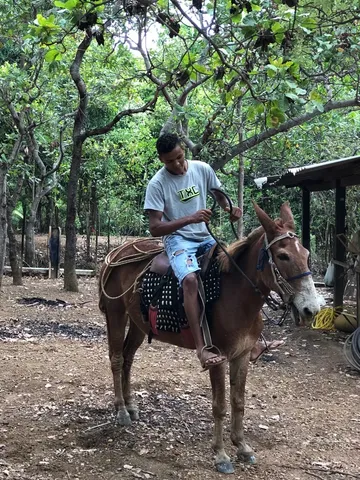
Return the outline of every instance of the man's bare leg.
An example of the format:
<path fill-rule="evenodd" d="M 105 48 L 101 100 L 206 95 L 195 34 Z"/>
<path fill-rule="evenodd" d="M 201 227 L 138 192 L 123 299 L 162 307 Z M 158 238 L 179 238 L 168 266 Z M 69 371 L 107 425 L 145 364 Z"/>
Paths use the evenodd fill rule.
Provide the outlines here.
<path fill-rule="evenodd" d="M 184 297 L 184 307 L 187 319 L 195 342 L 197 354 L 202 366 L 206 368 L 217 365 L 223 362 L 227 358 L 204 349 L 205 346 L 203 336 L 200 325 L 200 307 L 198 297 L 198 281 L 195 273 L 191 273 L 185 277 L 182 284 Z"/>

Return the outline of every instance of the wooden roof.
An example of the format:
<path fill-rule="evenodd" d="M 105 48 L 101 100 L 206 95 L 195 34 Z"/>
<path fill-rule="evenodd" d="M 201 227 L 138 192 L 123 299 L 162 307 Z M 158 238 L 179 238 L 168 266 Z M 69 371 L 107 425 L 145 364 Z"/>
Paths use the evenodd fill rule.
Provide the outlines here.
<path fill-rule="evenodd" d="M 299 167 L 291 168 L 287 170 L 281 175 L 277 175 L 257 178 L 255 182 L 259 188 L 270 188 L 280 186 L 285 186 L 289 188 L 297 186 L 313 191 L 333 189 L 337 186 L 346 186 L 360 185 L 360 156 L 355 156 L 326 162 Z"/>

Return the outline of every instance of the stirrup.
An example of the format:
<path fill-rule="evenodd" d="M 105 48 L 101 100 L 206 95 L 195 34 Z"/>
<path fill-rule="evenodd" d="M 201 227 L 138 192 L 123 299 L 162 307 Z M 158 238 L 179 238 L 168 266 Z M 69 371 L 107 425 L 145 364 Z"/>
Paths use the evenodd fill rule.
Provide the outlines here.
<path fill-rule="evenodd" d="M 206 345 L 201 349 L 200 358 L 200 362 L 203 369 L 202 372 L 209 370 L 210 368 L 218 366 L 223 364 L 227 360 L 226 356 L 222 355 L 220 349 L 216 346 L 212 344 L 210 345 Z M 212 363 L 211 364 L 211 359 L 209 359 L 210 363 L 208 366 L 205 361 L 204 363 L 202 360 L 203 353 L 205 350 L 209 351 L 213 350 L 215 348 L 217 357 L 213 357 L 218 359 L 219 357 L 220 361 Z"/>

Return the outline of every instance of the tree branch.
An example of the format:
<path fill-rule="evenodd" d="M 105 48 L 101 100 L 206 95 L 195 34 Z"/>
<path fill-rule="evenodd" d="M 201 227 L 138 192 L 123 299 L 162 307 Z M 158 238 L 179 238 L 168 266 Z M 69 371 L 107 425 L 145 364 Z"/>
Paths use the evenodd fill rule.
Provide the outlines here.
<path fill-rule="evenodd" d="M 79 95 L 80 100 L 79 102 L 79 106 L 76 113 L 74 124 L 73 137 L 80 136 L 85 122 L 86 117 L 85 117 L 87 109 L 88 99 L 85 82 L 83 80 L 80 73 L 80 67 L 82 63 L 84 56 L 92 41 L 93 37 L 91 30 L 92 29 L 88 29 L 84 38 L 80 44 L 77 50 L 75 58 L 70 68 L 70 73 L 73 80 L 77 88 Z"/>
<path fill-rule="evenodd" d="M 156 104 L 159 94 L 160 89 L 157 89 L 155 93 L 153 98 L 141 107 L 135 108 L 131 108 L 118 113 L 113 119 L 112 121 L 102 127 L 97 128 L 90 130 L 85 131 L 82 136 L 84 141 L 87 137 L 88 138 L 93 136 L 105 134 L 111 130 L 123 117 L 128 116 L 139 113 L 142 113 L 148 110 L 153 110 Z"/>
<path fill-rule="evenodd" d="M 225 164 L 238 155 L 260 144 L 266 140 L 278 134 L 305 123 L 319 116 L 334 110 L 352 107 L 360 107 L 360 100 L 356 96 L 356 98 L 349 100 L 327 103 L 324 107 L 323 113 L 316 109 L 313 111 L 288 120 L 275 128 L 271 128 L 257 135 L 251 137 L 241 143 L 234 146 L 221 158 L 212 162 L 212 167 L 217 170 L 225 166 Z"/>
<path fill-rule="evenodd" d="M 62 162 L 64 155 L 63 136 L 64 127 L 60 130 L 59 149 L 59 155 L 57 160 L 53 165 L 52 169 L 44 175 L 47 177 L 51 175 L 56 172 L 59 168 Z"/>

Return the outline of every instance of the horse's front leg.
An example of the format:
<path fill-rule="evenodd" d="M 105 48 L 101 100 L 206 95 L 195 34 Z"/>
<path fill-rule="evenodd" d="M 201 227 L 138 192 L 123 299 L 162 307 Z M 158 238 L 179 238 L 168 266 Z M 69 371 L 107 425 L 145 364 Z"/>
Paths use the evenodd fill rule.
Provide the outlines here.
<path fill-rule="evenodd" d="M 231 413 L 231 439 L 234 445 L 238 448 L 237 453 L 238 458 L 241 460 L 252 464 L 256 462 L 253 450 L 246 443 L 244 437 L 243 421 L 245 398 L 245 387 L 248 368 L 250 357 L 250 352 L 249 354 L 235 358 L 230 361 L 230 391 Z"/>
<path fill-rule="evenodd" d="M 223 433 L 223 424 L 226 413 L 225 390 L 225 380 L 226 364 L 212 367 L 209 371 L 212 388 L 212 408 L 214 420 L 214 428 L 213 447 L 215 454 L 215 464 L 218 471 L 222 473 L 234 473 L 234 468 L 229 457 L 226 453 L 224 448 Z"/>

